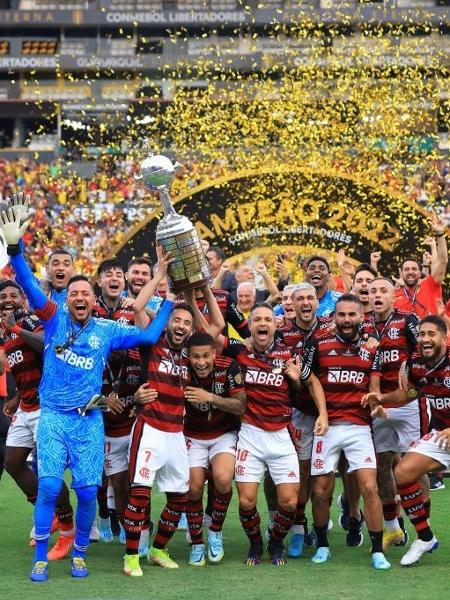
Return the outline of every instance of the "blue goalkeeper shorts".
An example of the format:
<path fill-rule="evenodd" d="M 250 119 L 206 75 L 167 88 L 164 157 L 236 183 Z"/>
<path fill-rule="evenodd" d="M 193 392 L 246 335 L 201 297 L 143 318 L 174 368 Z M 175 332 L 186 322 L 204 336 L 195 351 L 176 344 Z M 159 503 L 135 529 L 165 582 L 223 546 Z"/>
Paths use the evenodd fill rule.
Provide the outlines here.
<path fill-rule="evenodd" d="M 104 431 L 103 418 L 100 410 L 91 410 L 83 417 L 76 410 L 61 412 L 42 408 L 37 433 L 38 478 L 55 477 L 62 479 L 66 468 L 71 469 L 72 479 L 72 487 L 76 488 L 95 485 L 101 486 L 104 458 Z"/>

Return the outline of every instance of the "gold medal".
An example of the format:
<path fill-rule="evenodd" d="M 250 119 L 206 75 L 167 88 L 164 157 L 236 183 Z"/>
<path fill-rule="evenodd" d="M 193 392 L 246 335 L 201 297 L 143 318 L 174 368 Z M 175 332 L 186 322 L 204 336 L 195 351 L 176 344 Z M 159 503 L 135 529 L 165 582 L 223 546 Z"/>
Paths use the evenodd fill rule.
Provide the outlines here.
<path fill-rule="evenodd" d="M 109 399 L 114 400 L 119 400 L 119 397 L 117 393 L 115 392 L 111 392 L 109 395 Z"/>
<path fill-rule="evenodd" d="M 419 391 L 414 388 L 407 390 L 407 395 L 408 399 L 414 399 L 418 397 L 419 393 Z"/>
<path fill-rule="evenodd" d="M 64 351 L 64 350 L 63 346 L 59 345 L 56 345 L 54 349 L 56 354 L 58 354 L 58 355 L 63 353 Z"/>

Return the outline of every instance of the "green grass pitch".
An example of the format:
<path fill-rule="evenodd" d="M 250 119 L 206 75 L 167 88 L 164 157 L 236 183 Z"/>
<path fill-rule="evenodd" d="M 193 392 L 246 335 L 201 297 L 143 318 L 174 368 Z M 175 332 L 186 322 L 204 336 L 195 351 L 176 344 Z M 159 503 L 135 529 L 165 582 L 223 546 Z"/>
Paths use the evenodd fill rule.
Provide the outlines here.
<path fill-rule="evenodd" d="M 403 569 L 399 564 L 404 548 L 393 548 L 386 553 L 393 566 L 389 572 L 377 572 L 371 567 L 367 533 L 361 548 L 348 548 L 345 544 L 345 534 L 337 524 L 337 510 L 333 502 L 332 514 L 335 525 L 329 536 L 333 559 L 325 565 L 313 565 L 309 560 L 312 555 L 312 548 L 306 548 L 302 558 L 289 561 L 285 567 L 276 567 L 270 564 L 266 555 L 264 564 L 251 568 L 242 564 L 248 545 L 238 521 L 236 492 L 224 527 L 225 557 L 221 564 L 196 569 L 187 565 L 188 551 L 183 532 L 177 532 L 170 545 L 171 556 L 180 563 L 180 570 L 166 570 L 148 565 L 142 558 L 144 577 L 135 579 L 124 577 L 121 572 L 124 549 L 116 540 L 110 544 L 94 544 L 90 546 L 88 563 L 91 575 L 85 580 L 75 580 L 70 577 L 68 560 L 51 563 L 50 580 L 43 584 L 33 584 L 27 579 L 32 559 L 32 549 L 28 547 L 28 536 L 32 521 L 32 509 L 8 475 L 4 474 L 0 487 L 0 547 L 2 560 L 0 570 L 0 594 L 4 600 L 32 600 L 36 599 L 71 600 L 105 599 L 110 600 L 241 600 L 332 599 L 345 600 L 362 599 L 393 600 L 449 597 L 448 579 L 450 570 L 450 479 L 445 490 L 432 492 L 432 525 L 441 545 L 437 552 L 424 556 L 419 566 Z M 163 502 L 163 495 L 154 493 L 152 514 L 155 521 Z M 261 494 L 260 505 L 264 526 L 267 521 L 267 514 Z M 338 480 L 335 496 L 339 493 L 340 485 Z"/>

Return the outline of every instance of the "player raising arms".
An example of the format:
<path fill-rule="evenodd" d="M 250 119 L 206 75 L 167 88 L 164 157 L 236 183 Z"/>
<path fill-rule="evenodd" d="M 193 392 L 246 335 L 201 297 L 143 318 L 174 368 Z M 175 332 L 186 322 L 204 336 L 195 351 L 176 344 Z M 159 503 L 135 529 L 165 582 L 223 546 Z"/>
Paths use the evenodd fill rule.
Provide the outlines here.
<path fill-rule="evenodd" d="M 288 430 L 291 417 L 291 403 L 292 388 L 301 385 L 300 380 L 307 386 L 316 402 L 319 414 L 315 427 L 316 434 L 321 435 L 327 431 L 328 423 L 322 387 L 306 365 L 302 364 L 299 356 L 294 359 L 291 349 L 274 339 L 276 328 L 276 317 L 270 304 L 262 303 L 254 306 L 249 315 L 249 324 L 251 335 L 251 347 L 236 343 L 231 343 L 221 335 L 217 341 L 220 347 L 226 346 L 224 353 L 236 359 L 243 371 L 247 403 L 239 433 L 236 457 L 235 478 L 239 495 L 239 512 L 242 526 L 250 542 L 250 548 L 244 562 L 250 567 L 262 561 L 263 549 L 257 500 L 258 489 L 267 467 L 277 489 L 278 509 L 274 517 L 274 525 L 270 533 L 268 547 L 273 565 L 283 565 L 285 561 L 283 541 L 293 523 L 296 511 L 299 487 L 299 464 L 296 451 Z"/>
<path fill-rule="evenodd" d="M 141 350 L 141 385 L 134 396 L 138 405 L 138 416 L 131 435 L 129 472 L 131 485 L 129 501 L 125 513 L 124 524 L 126 535 L 126 554 L 124 558 L 123 574 L 134 577 L 143 575 L 139 562 L 138 548 L 140 533 L 145 522 L 153 484 L 156 479 L 159 490 L 166 493 L 167 502 L 161 514 L 153 544 L 148 553 L 148 559 L 152 564 L 165 568 L 178 568 L 178 564 L 170 558 L 166 547 L 177 528 L 181 515 L 184 511 L 188 500 L 189 478 L 189 466 L 185 439 L 183 433 L 183 421 L 185 401 L 184 391 L 189 375 L 186 343 L 194 329 L 193 311 L 190 305 L 181 303 L 175 305 L 168 322 L 166 332 L 152 348 Z M 212 327 L 215 332 L 221 331 L 225 324 L 218 306 L 207 286 L 203 290 Z M 134 305 L 136 322 L 144 326 L 150 321 L 145 309 L 152 292 L 148 283 L 141 291 Z M 155 389 L 157 393 L 156 400 L 154 394 Z"/>
<path fill-rule="evenodd" d="M 407 390 L 399 389 L 389 393 L 368 393 L 362 401 L 373 406 L 377 404 L 404 404 L 419 398 L 420 403 L 429 402 L 436 428 L 413 443 L 397 465 L 394 473 L 403 508 L 416 530 L 418 538 L 412 544 L 409 550 L 401 559 L 401 566 L 410 566 L 418 562 L 424 553 L 431 552 L 438 547 L 438 541 L 430 528 L 425 502 L 425 498 L 418 480 L 428 472 L 448 469 L 450 465 L 450 356 L 446 341 L 447 330 L 445 322 L 441 318 L 431 314 L 420 321 L 418 349 L 408 360 L 406 369 L 408 378 Z"/>
<path fill-rule="evenodd" d="M 21 252 L 19 243 L 28 223 L 29 213 L 25 215 L 15 207 L 0 213 L 0 223 L 17 280 L 24 290 L 37 315 L 41 319 L 45 332 L 43 371 L 39 391 L 41 414 L 37 435 L 38 471 L 38 495 L 35 508 L 35 529 L 36 549 L 34 565 L 30 575 L 31 581 L 42 582 L 48 580 L 47 546 L 56 500 L 60 492 L 65 468 L 68 463 L 73 477 L 72 483 L 78 498 L 75 541 L 71 562 L 71 572 L 74 577 L 87 577 L 88 571 L 85 561 L 90 532 L 95 517 L 97 488 L 101 483 L 104 454 L 104 438 L 103 421 L 100 410 L 85 411 L 92 397 L 100 393 L 104 363 L 111 352 L 121 348 L 130 348 L 142 344 L 152 344 L 159 338 L 173 304 L 170 300 L 164 305 L 149 328 L 144 331 L 135 327 L 124 327 L 112 321 L 93 318 L 92 313 L 95 298 L 92 287 L 86 277 L 80 275 L 70 278 L 67 289 L 67 312 L 61 310 L 55 302 L 49 299 L 37 285 L 34 277 Z"/>

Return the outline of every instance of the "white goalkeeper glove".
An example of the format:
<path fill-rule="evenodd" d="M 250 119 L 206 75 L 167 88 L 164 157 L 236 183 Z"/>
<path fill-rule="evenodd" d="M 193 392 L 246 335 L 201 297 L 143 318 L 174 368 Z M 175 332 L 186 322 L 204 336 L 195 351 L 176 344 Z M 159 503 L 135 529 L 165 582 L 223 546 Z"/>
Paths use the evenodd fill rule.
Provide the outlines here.
<path fill-rule="evenodd" d="M 0 227 L 2 230 L 5 241 L 8 246 L 17 246 L 28 226 L 28 220 L 21 222 L 21 217 L 20 212 L 17 212 L 17 208 L 10 208 L 0 212 Z"/>
<path fill-rule="evenodd" d="M 17 211 L 20 217 L 20 223 L 22 224 L 30 219 L 35 213 L 35 208 L 30 207 L 31 199 L 31 194 L 24 194 L 22 191 L 17 193 L 13 193 L 11 198 L 8 199 L 9 206 Z"/>

